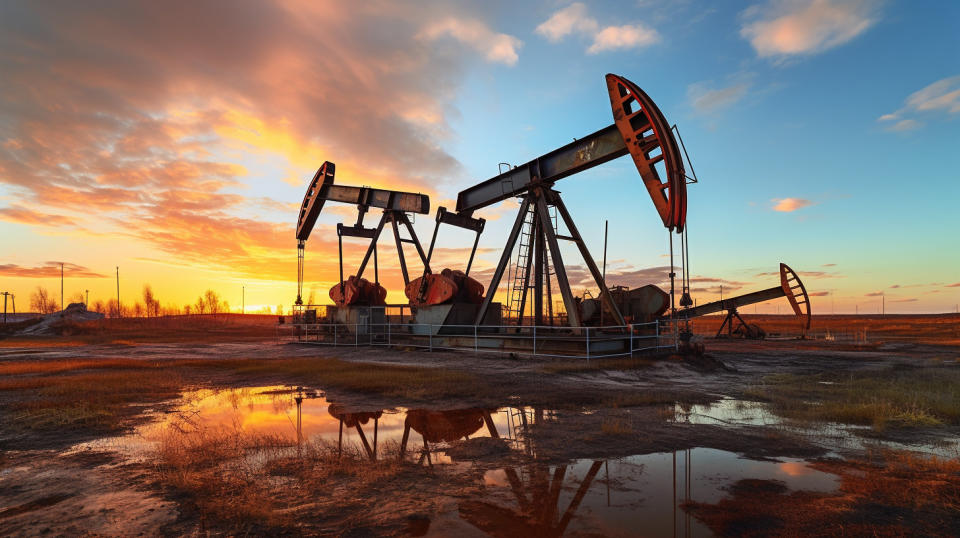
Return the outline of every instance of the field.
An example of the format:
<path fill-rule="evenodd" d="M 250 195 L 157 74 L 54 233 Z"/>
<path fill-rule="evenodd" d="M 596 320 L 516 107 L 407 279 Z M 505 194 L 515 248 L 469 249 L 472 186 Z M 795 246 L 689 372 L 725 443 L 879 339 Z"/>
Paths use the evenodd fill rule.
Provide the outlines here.
<path fill-rule="evenodd" d="M 763 341 L 705 338 L 706 356 L 663 355 L 575 362 L 380 348 L 331 348 L 277 343 L 274 317 L 233 315 L 111 320 L 62 327 L 58 336 L 0 338 L 0 534 L 136 534 L 477 535 L 626 533 L 641 516 L 655 535 L 694 529 L 693 533 L 785 535 L 807 534 L 900 535 L 956 534 L 960 528 L 960 316 L 815 316 L 809 340 L 792 339 L 797 322 L 786 316 L 744 316 L 775 338 Z M 713 335 L 720 318 L 697 319 L 696 334 Z M 701 485 L 683 492 L 684 481 Z"/>

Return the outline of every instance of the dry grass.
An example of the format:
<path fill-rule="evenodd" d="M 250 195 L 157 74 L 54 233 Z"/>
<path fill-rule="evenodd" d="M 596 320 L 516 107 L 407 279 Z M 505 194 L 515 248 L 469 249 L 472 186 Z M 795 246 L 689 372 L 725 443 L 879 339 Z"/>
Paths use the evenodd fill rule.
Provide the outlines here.
<path fill-rule="evenodd" d="M 960 314 L 903 315 L 890 314 L 885 316 L 877 315 L 813 315 L 810 332 L 817 334 L 826 332 L 848 334 L 865 331 L 869 340 L 881 339 L 890 340 L 907 340 L 923 343 L 950 345 L 960 341 Z M 779 315 L 751 314 L 741 311 L 742 318 L 749 323 L 754 323 L 765 329 L 768 333 L 799 334 L 801 328 L 799 320 L 793 315 Z M 723 320 L 723 316 L 716 315 L 696 318 L 693 323 L 695 333 L 713 337 Z M 784 301 L 781 310 L 789 309 Z"/>
<path fill-rule="evenodd" d="M 137 412 L 131 403 L 153 403 L 177 397 L 187 380 L 208 379 L 213 372 L 234 377 L 238 383 L 261 382 L 265 378 L 277 378 L 296 383 L 418 401 L 457 397 L 474 397 L 486 393 L 485 385 L 471 374 L 446 369 L 354 363 L 332 358 L 293 358 L 289 359 L 259 359 L 142 361 L 125 359 L 43 360 L 0 362 L 0 391 L 4 396 L 0 414 L 10 426 L 23 430 L 55 430 L 72 428 L 102 432 L 123 429 Z"/>
<path fill-rule="evenodd" d="M 144 369 L 156 367 L 147 361 L 132 359 L 79 359 L 77 360 L 45 360 L 0 362 L 0 376 L 32 374 L 50 374 L 71 371 L 94 369 Z"/>
<path fill-rule="evenodd" d="M 380 485 L 404 471 L 402 463 L 394 458 L 372 461 L 357 447 L 347 447 L 341 452 L 335 445 L 323 442 L 311 442 L 299 447 L 282 438 L 247 434 L 241 431 L 210 431 L 188 427 L 170 427 L 163 438 L 157 454 L 156 475 L 159 484 L 178 497 L 181 504 L 196 511 L 199 518 L 230 534 L 272 534 L 302 531 L 304 524 L 321 516 L 344 517 L 340 512 L 350 504 L 362 503 L 363 488 Z M 341 489 L 361 498 L 338 494 L 338 485 L 349 485 Z M 298 508 L 307 506 L 307 514 Z"/>
<path fill-rule="evenodd" d="M 261 340 L 275 338 L 277 317 L 268 315 L 221 314 L 217 315 L 168 316 L 152 318 L 130 318 L 108 319 L 83 322 L 64 322 L 56 325 L 57 336 L 39 336 L 13 337 L 0 341 L 0 347 L 45 347 L 63 345 L 104 344 L 121 344 L 183 342 L 215 342 Z"/>
<path fill-rule="evenodd" d="M 813 468 L 840 476 L 840 487 L 833 493 L 789 492 L 781 482 L 760 480 L 742 480 L 729 489 L 732 495 L 715 504 L 691 503 L 684 506 L 718 535 L 759 536 L 802 536 L 806 535 L 855 536 L 926 536 L 957 535 L 960 530 L 960 461 L 920 456 L 907 452 L 883 452 L 865 460 L 849 461 L 832 461 L 813 464 Z"/>
<path fill-rule="evenodd" d="M 763 383 L 748 390 L 746 394 L 769 402 L 776 413 L 788 418 L 807 421 L 825 421 L 864 425 L 870 425 L 879 431 L 889 427 L 926 427 L 960 423 L 960 368 L 915 367 L 893 367 L 886 370 L 806 375 L 781 374 L 765 377 Z"/>
<path fill-rule="evenodd" d="M 243 377 L 279 376 L 295 380 L 299 383 L 413 400 L 425 400 L 438 398 L 479 396 L 484 394 L 486 386 L 474 375 L 459 371 L 440 368 L 388 365 L 344 361 L 336 358 L 291 358 L 266 360 L 260 359 L 215 360 L 205 361 L 180 361 L 181 365 L 196 368 L 213 369 L 230 372 Z"/>
<path fill-rule="evenodd" d="M 25 376 L 0 380 L 0 391 L 18 391 L 17 398 L 5 406 L 4 415 L 9 426 L 25 430 L 66 430 L 73 428 L 96 431 L 111 431 L 123 428 L 128 419 L 139 412 L 129 404 L 156 402 L 175 397 L 179 394 L 182 379 L 174 372 L 162 372 L 141 369 L 125 371 L 102 371 L 57 375 Z"/>

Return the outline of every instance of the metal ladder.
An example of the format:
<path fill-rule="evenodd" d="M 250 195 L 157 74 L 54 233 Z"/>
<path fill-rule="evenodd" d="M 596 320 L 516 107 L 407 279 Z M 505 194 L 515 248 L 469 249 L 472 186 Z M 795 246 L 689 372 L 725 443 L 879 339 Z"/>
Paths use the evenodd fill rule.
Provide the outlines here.
<path fill-rule="evenodd" d="M 525 286 L 525 278 L 530 249 L 532 249 L 534 244 L 532 231 L 534 226 L 535 209 L 531 206 L 524 218 L 519 239 L 519 246 L 517 250 L 516 261 L 512 267 L 512 274 L 508 275 L 509 289 L 506 317 L 519 319 L 522 314 L 519 310 Z"/>
<path fill-rule="evenodd" d="M 530 282 L 525 282 L 528 260 L 535 262 L 530 256 L 530 249 L 534 248 L 533 233 L 535 212 L 531 205 L 522 225 L 516 259 L 509 270 L 507 279 L 510 284 L 506 313 L 506 317 L 520 322 L 523 313 L 519 311 L 525 287 L 529 290 L 534 289 L 535 276 Z M 545 277 L 550 280 L 555 274 L 555 270 L 551 262 L 552 259 L 548 244 L 544 244 L 544 252 L 546 256 L 545 265 Z M 550 222 L 556 235 L 558 227 L 558 220 L 556 207 L 552 205 L 548 207 Z M 549 306 L 552 314 L 552 305 Z"/>

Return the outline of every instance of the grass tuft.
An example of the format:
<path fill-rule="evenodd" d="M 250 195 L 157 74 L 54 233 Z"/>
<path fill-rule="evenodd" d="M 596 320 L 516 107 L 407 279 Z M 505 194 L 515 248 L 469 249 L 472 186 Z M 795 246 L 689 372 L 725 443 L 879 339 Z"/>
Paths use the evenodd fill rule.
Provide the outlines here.
<path fill-rule="evenodd" d="M 829 373 L 807 375 L 779 374 L 766 377 L 762 383 L 748 390 L 747 395 L 769 402 L 775 412 L 787 418 L 805 421 L 826 421 L 870 426 L 879 431 L 889 428 L 908 427 L 931 427 L 960 424 L 960 371 L 949 368 L 914 368 L 892 367 L 885 370 L 856 372 L 839 374 Z"/>

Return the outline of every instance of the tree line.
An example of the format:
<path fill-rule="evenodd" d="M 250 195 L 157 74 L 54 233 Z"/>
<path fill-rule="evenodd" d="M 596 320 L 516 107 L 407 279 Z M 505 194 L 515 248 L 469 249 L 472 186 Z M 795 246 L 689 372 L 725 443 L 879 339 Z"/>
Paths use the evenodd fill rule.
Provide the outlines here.
<path fill-rule="evenodd" d="M 101 313 L 108 317 L 153 317 L 173 315 L 212 314 L 228 313 L 230 309 L 229 302 L 221 298 L 219 294 L 210 288 L 198 297 L 195 302 L 182 305 L 171 304 L 163 305 L 150 285 L 143 286 L 142 296 L 132 303 L 118 304 L 116 299 L 98 300 L 87 306 L 88 311 Z M 62 309 L 47 288 L 39 286 L 32 293 L 30 299 L 30 310 L 43 314 L 58 312 Z M 82 292 L 76 292 L 66 299 L 67 303 L 85 303 L 86 299 Z M 269 307 L 257 313 L 271 313 Z M 278 312 L 282 312 L 282 306 L 277 306 Z"/>

